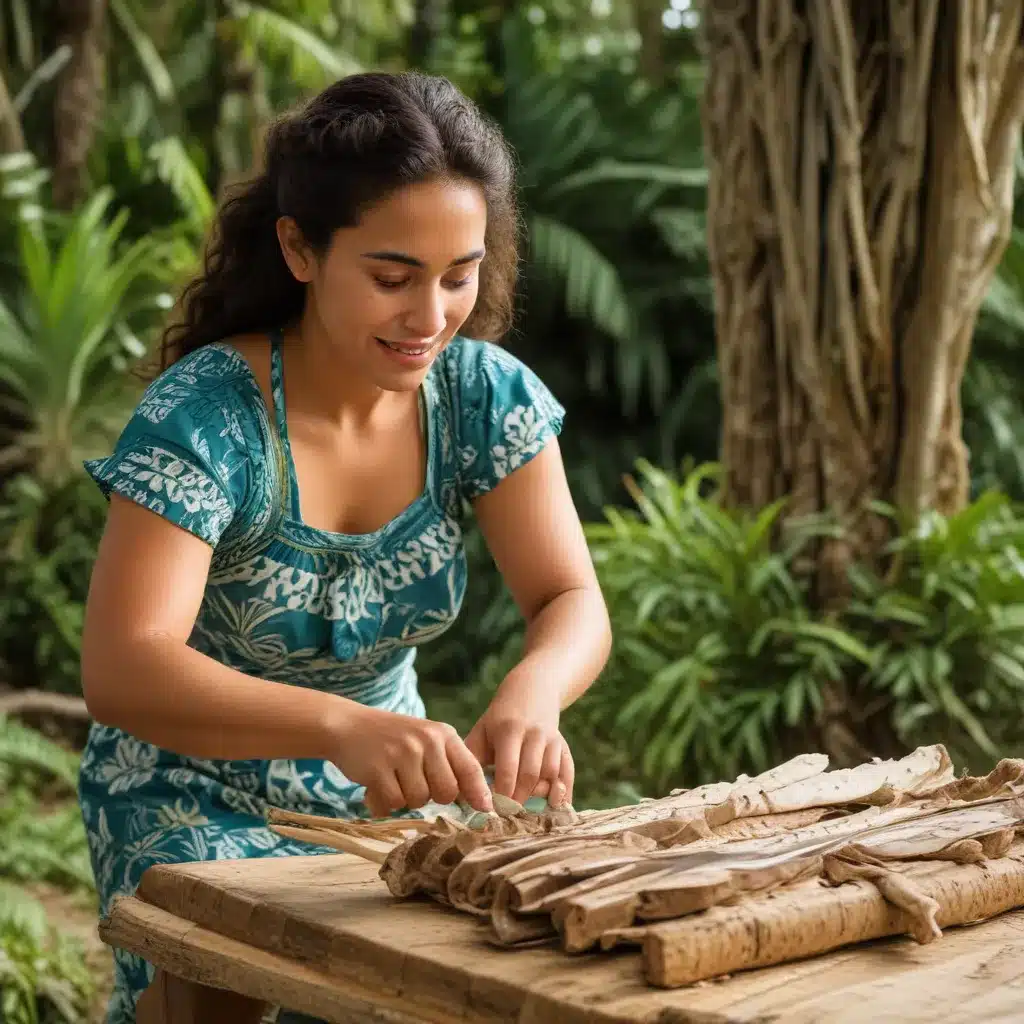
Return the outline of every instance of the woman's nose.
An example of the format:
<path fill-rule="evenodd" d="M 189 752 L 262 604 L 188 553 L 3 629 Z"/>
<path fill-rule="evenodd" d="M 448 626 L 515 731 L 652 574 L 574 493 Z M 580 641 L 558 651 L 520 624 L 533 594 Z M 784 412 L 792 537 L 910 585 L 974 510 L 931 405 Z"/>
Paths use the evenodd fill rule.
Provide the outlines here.
<path fill-rule="evenodd" d="M 440 333 L 445 327 L 447 320 L 445 304 L 445 297 L 440 290 L 431 288 L 423 291 L 419 300 L 406 318 L 407 328 L 421 338 L 431 338 Z"/>

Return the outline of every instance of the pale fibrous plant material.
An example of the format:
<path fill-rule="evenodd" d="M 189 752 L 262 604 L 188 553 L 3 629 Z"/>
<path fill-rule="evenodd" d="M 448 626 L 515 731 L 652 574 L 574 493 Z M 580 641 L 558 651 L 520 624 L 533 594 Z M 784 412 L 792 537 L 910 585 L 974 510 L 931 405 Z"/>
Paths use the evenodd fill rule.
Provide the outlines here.
<path fill-rule="evenodd" d="M 496 801 L 496 810 L 485 815 L 454 804 L 422 818 L 350 821 L 271 810 L 270 825 L 282 834 L 355 854 L 380 865 L 380 877 L 392 895 L 402 899 L 422 894 L 480 920 L 482 941 L 510 947 L 547 942 L 570 954 L 634 944 L 642 949 L 647 981 L 669 988 L 818 953 L 888 935 L 908 935 L 921 944 L 941 938 L 942 928 L 984 920 L 1024 904 L 1024 760 L 1003 759 L 986 776 L 958 776 L 943 745 L 922 746 L 904 757 L 830 771 L 826 755 L 802 754 L 757 776 L 713 783 L 610 810 L 577 811 L 569 807 L 532 811 L 514 802 Z"/>
<path fill-rule="evenodd" d="M 728 498 L 739 507 L 762 508 L 787 497 L 786 516 L 796 518 L 831 510 L 846 527 L 842 538 L 824 542 L 816 573 L 825 597 L 841 593 L 850 562 L 879 553 L 888 529 L 872 515 L 872 501 L 891 503 L 912 516 L 932 508 L 949 515 L 965 506 L 969 489 L 968 455 L 961 436 L 961 384 L 979 311 L 1011 235 L 1017 153 L 1024 114 L 1024 4 L 1019 0 L 922 0 L 893 4 L 780 0 L 705 5 L 702 25 L 708 74 L 702 111 L 708 172 L 708 249 L 716 302 L 716 339 L 724 412 L 722 448 Z"/>

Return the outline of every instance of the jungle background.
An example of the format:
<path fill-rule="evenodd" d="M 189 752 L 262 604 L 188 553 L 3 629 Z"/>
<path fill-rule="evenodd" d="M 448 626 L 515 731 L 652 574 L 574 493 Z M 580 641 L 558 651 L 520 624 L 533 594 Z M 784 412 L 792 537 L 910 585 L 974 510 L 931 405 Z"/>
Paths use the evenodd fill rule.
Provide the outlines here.
<path fill-rule="evenodd" d="M 837 764 L 945 741 L 959 766 L 976 768 L 1019 750 L 1024 676 L 1024 238 L 1020 222 L 1021 5 L 903 0 L 880 6 L 797 0 L 536 0 L 0 0 L 0 882 L 0 1021 L 21 1024 L 100 1020 L 109 958 L 96 939 L 91 871 L 75 798 L 77 759 L 86 730 L 77 671 L 83 603 L 106 507 L 80 462 L 109 451 L 141 390 L 137 375 L 185 279 L 196 266 L 219 195 L 249 169 L 267 119 L 333 79 L 359 69 L 416 67 L 450 76 L 501 123 L 519 157 L 526 233 L 518 325 L 504 343 L 534 367 L 568 409 L 562 449 L 613 619 L 616 648 L 603 678 L 564 718 L 577 766 L 576 805 L 607 806 L 761 768 L 797 751 L 824 748 Z M 468 535 L 472 577 L 461 622 L 419 657 L 429 714 L 467 729 L 518 650 L 522 626 L 477 535 Z"/>

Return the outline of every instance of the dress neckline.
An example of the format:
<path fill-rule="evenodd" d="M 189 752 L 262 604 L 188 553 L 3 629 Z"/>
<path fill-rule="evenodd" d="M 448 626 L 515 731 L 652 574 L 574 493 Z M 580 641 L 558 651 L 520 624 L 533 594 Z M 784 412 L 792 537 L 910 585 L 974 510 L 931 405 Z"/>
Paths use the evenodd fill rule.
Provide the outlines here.
<path fill-rule="evenodd" d="M 281 481 L 284 518 L 306 536 L 349 546 L 364 546 L 373 544 L 415 516 L 424 505 L 431 502 L 435 469 L 434 412 L 436 406 L 430 372 L 418 391 L 418 404 L 422 438 L 426 448 L 426 464 L 423 485 L 417 497 L 393 518 L 375 530 L 367 533 L 341 533 L 307 525 L 302 519 L 297 476 L 287 426 L 283 351 L 283 333 L 279 328 L 270 332 L 271 386 L 274 425 L 284 456 L 285 479 Z"/>

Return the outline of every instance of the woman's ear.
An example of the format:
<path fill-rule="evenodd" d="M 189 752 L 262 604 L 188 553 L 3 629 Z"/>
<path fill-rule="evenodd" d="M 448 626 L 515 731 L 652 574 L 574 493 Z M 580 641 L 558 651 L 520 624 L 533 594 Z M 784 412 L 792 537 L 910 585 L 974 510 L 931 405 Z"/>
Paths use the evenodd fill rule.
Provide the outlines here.
<path fill-rule="evenodd" d="M 316 260 L 298 225 L 292 217 L 278 217 L 275 225 L 277 235 L 285 261 L 296 280 L 302 283 L 308 283 L 313 279 L 316 268 Z"/>

